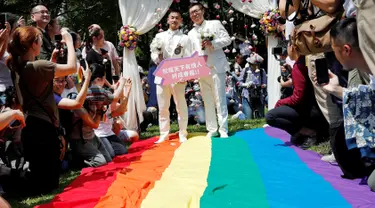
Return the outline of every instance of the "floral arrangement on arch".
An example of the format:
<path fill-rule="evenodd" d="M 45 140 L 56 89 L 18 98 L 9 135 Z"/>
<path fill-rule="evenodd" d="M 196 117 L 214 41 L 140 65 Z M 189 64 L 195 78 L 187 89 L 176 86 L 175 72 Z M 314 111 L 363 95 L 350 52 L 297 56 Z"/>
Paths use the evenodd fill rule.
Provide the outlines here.
<path fill-rule="evenodd" d="M 280 13 L 278 9 L 271 9 L 267 11 L 261 16 L 259 21 L 260 25 L 260 29 L 266 36 L 270 36 L 274 35 L 277 36 L 279 32 L 278 31 L 278 18 L 280 17 Z"/>
<path fill-rule="evenodd" d="M 136 27 L 128 25 L 123 25 L 125 26 L 122 26 L 119 32 L 119 44 L 121 47 L 125 47 L 129 50 L 133 50 L 136 48 L 138 39 L 139 39 L 139 34 Z"/>

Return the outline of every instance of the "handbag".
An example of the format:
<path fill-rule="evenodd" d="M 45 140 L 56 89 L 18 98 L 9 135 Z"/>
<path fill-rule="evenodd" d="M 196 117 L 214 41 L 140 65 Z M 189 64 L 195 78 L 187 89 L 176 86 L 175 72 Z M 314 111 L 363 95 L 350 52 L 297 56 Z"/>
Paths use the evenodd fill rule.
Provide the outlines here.
<path fill-rule="evenodd" d="M 316 53 L 328 52 L 332 51 L 331 44 L 330 30 L 333 25 L 340 20 L 343 14 L 344 10 L 340 8 L 340 11 L 333 14 L 329 14 L 310 20 L 306 21 L 301 24 L 296 26 L 292 34 L 291 39 L 291 44 L 295 46 L 300 54 L 303 55 L 318 54 Z"/>

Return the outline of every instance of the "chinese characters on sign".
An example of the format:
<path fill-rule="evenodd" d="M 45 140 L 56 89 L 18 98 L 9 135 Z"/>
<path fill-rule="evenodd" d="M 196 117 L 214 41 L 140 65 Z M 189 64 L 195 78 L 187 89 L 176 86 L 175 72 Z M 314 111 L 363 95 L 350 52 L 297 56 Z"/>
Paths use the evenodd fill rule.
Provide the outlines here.
<path fill-rule="evenodd" d="M 206 66 L 206 56 L 199 56 L 196 51 L 191 57 L 172 59 L 168 59 L 161 62 L 157 69 L 154 73 L 154 75 L 162 78 L 162 84 L 164 85 L 173 84 L 178 82 L 185 81 L 202 77 L 210 75 L 210 68 Z"/>

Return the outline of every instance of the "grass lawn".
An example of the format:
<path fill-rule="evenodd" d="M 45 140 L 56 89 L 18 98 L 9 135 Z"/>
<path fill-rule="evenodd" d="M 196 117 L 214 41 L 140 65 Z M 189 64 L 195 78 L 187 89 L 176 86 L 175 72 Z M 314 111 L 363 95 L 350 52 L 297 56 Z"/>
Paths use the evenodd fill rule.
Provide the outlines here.
<path fill-rule="evenodd" d="M 24 208 L 33 207 L 39 204 L 47 203 L 52 200 L 55 195 L 62 192 L 66 186 L 70 184 L 80 173 L 80 171 L 70 171 L 70 172 L 63 174 L 60 179 L 60 188 L 56 190 L 52 193 L 47 195 L 43 195 L 36 197 L 28 198 L 16 197 L 18 196 L 5 197 L 12 206 L 14 208 Z M 257 128 L 261 128 L 265 123 L 265 119 L 257 120 L 233 121 L 229 121 L 229 129 L 230 133 L 234 133 L 239 130 L 252 129 Z M 159 135 L 159 126 L 153 126 L 148 128 L 147 132 L 143 132 L 141 135 L 141 139 L 144 139 Z M 329 142 L 321 144 L 317 146 L 312 147 L 311 150 L 315 151 L 321 154 L 326 154 L 330 151 Z M 205 125 L 197 126 L 190 125 L 188 128 L 188 132 L 206 132 Z M 171 132 L 178 132 L 178 126 L 175 122 L 171 126 Z"/>

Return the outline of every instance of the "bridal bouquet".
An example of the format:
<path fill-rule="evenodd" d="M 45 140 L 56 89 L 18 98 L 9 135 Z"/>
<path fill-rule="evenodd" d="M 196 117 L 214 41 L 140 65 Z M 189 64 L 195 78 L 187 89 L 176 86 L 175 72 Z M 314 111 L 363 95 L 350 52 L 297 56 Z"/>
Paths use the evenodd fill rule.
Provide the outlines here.
<path fill-rule="evenodd" d="M 125 47 L 129 49 L 129 50 L 133 50 L 135 49 L 137 45 L 137 41 L 139 38 L 139 34 L 136 27 L 128 25 L 124 25 L 126 26 L 122 26 L 119 33 L 119 40 L 120 40 L 119 44 L 121 47 Z"/>
<path fill-rule="evenodd" d="M 201 33 L 201 38 L 202 42 L 205 41 L 213 41 L 215 37 L 215 35 L 213 34 L 211 34 L 207 32 L 203 33 Z M 202 46 L 202 50 L 205 50 L 205 47 Z"/>
<path fill-rule="evenodd" d="M 266 36 L 277 35 L 278 33 L 278 29 L 277 31 L 278 25 L 278 18 L 280 17 L 279 10 L 275 9 L 271 9 L 267 11 L 262 15 L 261 16 L 259 21 L 260 25 L 260 29 Z"/>
<path fill-rule="evenodd" d="M 155 38 L 152 41 L 151 45 L 150 43 L 150 49 L 152 53 L 161 54 L 162 52 L 162 48 L 163 44 L 161 39 L 159 38 Z"/>

